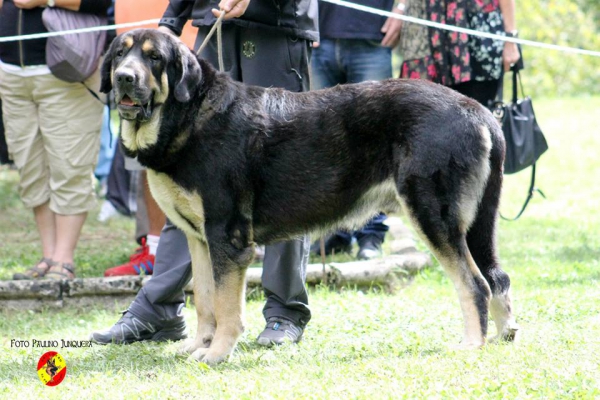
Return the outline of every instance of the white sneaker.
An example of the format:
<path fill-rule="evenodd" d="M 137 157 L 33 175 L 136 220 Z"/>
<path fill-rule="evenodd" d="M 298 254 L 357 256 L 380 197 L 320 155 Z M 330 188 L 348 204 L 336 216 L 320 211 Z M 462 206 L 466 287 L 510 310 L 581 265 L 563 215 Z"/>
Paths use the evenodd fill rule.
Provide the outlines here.
<path fill-rule="evenodd" d="M 117 209 L 113 206 L 111 202 L 107 200 L 105 200 L 102 205 L 100 212 L 97 218 L 98 222 L 105 222 L 114 217 L 118 215 L 118 213 Z"/>

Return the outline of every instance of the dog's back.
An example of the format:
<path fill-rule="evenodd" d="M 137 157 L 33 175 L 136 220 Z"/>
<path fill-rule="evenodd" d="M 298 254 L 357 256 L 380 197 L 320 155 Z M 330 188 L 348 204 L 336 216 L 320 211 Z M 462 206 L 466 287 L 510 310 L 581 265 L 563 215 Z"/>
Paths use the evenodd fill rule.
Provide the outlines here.
<path fill-rule="evenodd" d="M 502 137 L 492 116 L 476 102 L 442 86 L 414 81 L 391 80 L 343 86 L 314 92 L 295 94 L 279 90 L 265 90 L 256 102 L 262 106 L 262 114 L 271 116 L 259 138 L 260 144 L 252 155 L 259 186 L 254 205 L 254 222 L 257 240 L 269 241 L 286 236 L 317 228 L 330 229 L 341 226 L 350 228 L 358 226 L 378 211 L 391 211 L 398 207 L 398 197 L 408 199 L 414 181 L 435 176 L 442 180 L 448 179 L 445 196 L 448 207 L 462 209 L 463 226 L 470 226 L 490 171 L 488 159 L 493 145 L 503 147 Z M 459 187 L 466 195 L 459 201 Z"/>

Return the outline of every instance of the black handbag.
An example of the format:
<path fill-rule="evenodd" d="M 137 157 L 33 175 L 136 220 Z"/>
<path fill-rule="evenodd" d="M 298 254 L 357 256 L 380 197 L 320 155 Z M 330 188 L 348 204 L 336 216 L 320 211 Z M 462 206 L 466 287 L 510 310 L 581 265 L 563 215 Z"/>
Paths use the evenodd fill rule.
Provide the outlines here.
<path fill-rule="evenodd" d="M 512 99 L 511 103 L 496 102 L 493 107 L 493 113 L 501 124 L 506 143 L 506 154 L 504 166 L 504 174 L 511 174 L 516 173 L 530 167 L 532 168 L 530 185 L 527 198 L 517 216 L 513 218 L 500 217 L 506 220 L 516 220 L 521 216 L 536 191 L 544 197 L 543 192 L 535 187 L 536 162 L 543 153 L 548 150 L 547 142 L 536 120 L 531 98 L 524 96 L 518 68 L 512 68 Z M 518 100 L 517 89 L 520 83 L 522 98 Z"/>

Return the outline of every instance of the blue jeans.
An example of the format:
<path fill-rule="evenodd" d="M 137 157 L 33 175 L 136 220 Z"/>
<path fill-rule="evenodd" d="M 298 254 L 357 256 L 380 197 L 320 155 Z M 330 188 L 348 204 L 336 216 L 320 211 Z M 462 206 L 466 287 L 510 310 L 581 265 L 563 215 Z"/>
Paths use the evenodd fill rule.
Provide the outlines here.
<path fill-rule="evenodd" d="M 392 77 L 391 49 L 380 45 L 377 41 L 358 39 L 323 39 L 318 47 L 313 49 L 311 65 L 312 79 L 312 89 L 320 89 L 334 86 L 338 84 L 355 83 L 372 80 L 384 80 Z"/>
<path fill-rule="evenodd" d="M 384 80 L 392 77 L 391 48 L 382 47 L 378 41 L 359 39 L 323 39 L 318 47 L 313 49 L 311 66 L 312 78 L 312 89 L 319 89 L 332 87 L 338 84 L 355 83 L 372 80 Z M 380 213 L 359 230 L 352 232 L 338 231 L 335 235 L 340 239 L 350 244 L 353 236 L 360 242 L 364 238 L 368 236 L 375 236 L 383 242 L 385 235 L 389 227 L 383 223 L 387 218 L 384 213 Z"/>
<path fill-rule="evenodd" d="M 96 167 L 94 174 L 99 180 L 107 178 L 109 174 L 117 143 L 117 139 L 110 127 L 110 110 L 108 106 L 105 106 L 102 126 L 100 131 L 101 137 L 101 144 Z"/>

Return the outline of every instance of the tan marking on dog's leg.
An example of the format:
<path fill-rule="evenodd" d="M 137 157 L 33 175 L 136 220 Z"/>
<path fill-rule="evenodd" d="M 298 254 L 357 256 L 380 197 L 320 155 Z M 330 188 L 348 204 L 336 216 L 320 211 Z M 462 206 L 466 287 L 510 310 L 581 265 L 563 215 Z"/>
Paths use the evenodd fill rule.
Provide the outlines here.
<path fill-rule="evenodd" d="M 194 299 L 198 321 L 198 327 L 195 339 L 189 339 L 181 346 L 180 351 L 188 353 L 192 353 L 200 348 L 208 348 L 212 342 L 216 326 L 213 303 L 215 290 L 212 265 L 208 247 L 206 243 L 195 237 L 187 235 L 189 249 L 192 260 Z"/>
<path fill-rule="evenodd" d="M 412 213 L 410 208 L 403 199 L 399 197 L 399 201 L 405 214 L 411 221 L 413 227 L 419 236 L 438 260 L 450 278 L 457 292 L 464 321 L 464 331 L 463 338 L 460 344 L 454 347 L 458 349 L 472 349 L 479 348 L 485 345 L 486 338 L 481 324 L 482 314 L 484 314 L 486 321 L 490 303 L 482 304 L 483 309 L 480 310 L 477 306 L 475 297 L 476 289 L 475 279 L 479 281 L 486 292 L 488 300 L 491 296 L 491 291 L 487 282 L 481 273 L 468 250 L 465 257 L 461 258 L 458 253 L 447 246 L 443 249 L 439 249 L 432 245 L 420 227 L 417 219 Z"/>
<path fill-rule="evenodd" d="M 455 257 L 449 257 L 438 252 L 434 252 L 437 258 L 450 278 L 457 292 L 464 322 L 464 329 L 463 338 L 459 345 L 453 346 L 453 348 L 460 349 L 474 349 L 479 348 L 485 345 L 485 336 L 482 330 L 480 314 L 483 311 L 478 309 L 474 295 L 476 289 L 467 260 L 459 259 Z M 485 282 L 484 277 L 479 273 L 481 281 Z M 487 309 L 483 312 L 487 313 Z"/>
<path fill-rule="evenodd" d="M 464 336 L 462 341 L 458 348 L 465 349 L 479 348 L 485 345 L 487 331 L 488 315 L 490 306 L 491 290 L 489 285 L 476 264 L 468 249 L 465 259 L 469 271 L 466 279 L 462 276 L 460 287 L 467 287 L 467 293 L 462 295 L 459 290 L 459 300 L 463 295 L 467 300 L 461 302 L 461 306 L 465 321 L 465 327 Z M 475 295 L 478 291 L 484 291 L 483 295 L 486 303 L 478 305 Z M 482 326 L 482 316 L 484 320 L 485 326 Z M 479 287 L 476 287 L 476 282 L 479 282 Z M 469 273 L 471 278 L 467 278 Z"/>
<path fill-rule="evenodd" d="M 217 328 L 211 346 L 207 349 L 199 349 L 192 353 L 192 357 L 208 364 L 216 364 L 226 360 L 233 352 L 240 336 L 244 330 L 243 322 L 244 318 L 245 298 L 245 269 L 242 270 L 236 269 L 223 276 L 220 282 L 216 285 L 215 290 L 214 304 L 217 323 Z"/>
<path fill-rule="evenodd" d="M 491 138 L 491 134 L 488 128 L 482 125 L 480 128 L 482 151 L 478 158 L 479 164 L 477 168 L 473 168 L 471 173 L 467 180 L 469 182 L 462 186 L 469 189 L 463 192 L 460 199 L 461 206 L 459 212 L 460 229 L 464 231 L 468 231 L 476 217 L 479 205 L 486 187 L 491 171 L 489 159 L 492 146 Z"/>
<path fill-rule="evenodd" d="M 498 294 L 493 294 L 490 304 L 490 312 L 497 329 L 497 335 L 490 340 L 490 342 L 508 341 L 513 342 L 518 340 L 519 327 L 512 313 L 512 306 L 510 292 L 510 288 L 506 293 Z"/>

